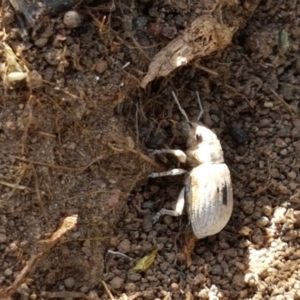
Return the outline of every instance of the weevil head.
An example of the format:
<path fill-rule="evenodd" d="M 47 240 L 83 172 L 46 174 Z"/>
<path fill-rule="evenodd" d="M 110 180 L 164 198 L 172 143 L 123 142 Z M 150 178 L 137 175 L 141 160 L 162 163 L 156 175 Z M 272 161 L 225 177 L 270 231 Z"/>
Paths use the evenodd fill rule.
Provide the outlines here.
<path fill-rule="evenodd" d="M 187 122 L 188 124 L 187 143 L 187 147 L 189 148 L 194 147 L 202 143 L 210 143 L 219 142 L 219 141 L 215 133 L 206 127 L 200 124 L 201 123 L 191 122 Z"/>
<path fill-rule="evenodd" d="M 214 163 L 224 163 L 223 153 L 220 142 L 216 134 L 212 131 L 199 123 L 193 122 L 188 122 L 186 128 L 188 128 L 187 133 L 187 153 L 190 159 L 194 163 L 207 163 L 205 162 Z"/>

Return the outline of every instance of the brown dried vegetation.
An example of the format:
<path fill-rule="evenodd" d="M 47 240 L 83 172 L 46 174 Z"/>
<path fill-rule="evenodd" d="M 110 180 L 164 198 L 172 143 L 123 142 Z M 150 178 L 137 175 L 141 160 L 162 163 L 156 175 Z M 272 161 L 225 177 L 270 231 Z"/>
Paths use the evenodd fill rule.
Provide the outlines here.
<path fill-rule="evenodd" d="M 65 25 L 63 14 L 41 16 L 32 29 L 28 29 L 20 16 L 3 0 L 0 11 L 0 71 L 2 80 L 0 91 L 0 298 L 30 299 L 53 298 L 107 299 L 260 299 L 267 297 L 274 299 L 300 299 L 299 265 L 299 177 L 300 124 L 298 111 L 300 62 L 298 55 L 300 35 L 299 26 L 300 8 L 296 1 L 266 1 L 256 8 L 260 1 L 113 1 L 96 5 L 80 5 L 76 9 L 80 17 L 75 26 Z M 149 172 L 170 168 L 174 163 L 168 156 L 155 161 L 147 155 L 146 148 L 183 147 L 184 141 L 177 127 L 181 117 L 170 96 L 169 85 L 176 90 L 182 105 L 192 119 L 199 113 L 192 89 L 200 91 L 205 112 L 202 121 L 217 133 L 222 141 L 226 160 L 233 175 L 235 207 L 232 219 L 224 231 L 217 235 L 196 243 L 195 251 L 191 254 L 185 218 L 177 219 L 166 216 L 158 224 L 152 225 L 151 216 L 161 207 L 171 207 L 178 194 L 182 178 L 146 180 Z M 133 271 L 136 261 L 155 250 L 159 251 L 153 266 L 142 274 Z M 171 62 L 178 59 L 178 54 L 185 56 L 185 68 Z M 69 227 L 62 221 L 76 215 L 76 221 Z M 233 140 L 228 131 L 230 125 L 238 139 Z M 189 269 L 184 265 L 188 256 Z"/>

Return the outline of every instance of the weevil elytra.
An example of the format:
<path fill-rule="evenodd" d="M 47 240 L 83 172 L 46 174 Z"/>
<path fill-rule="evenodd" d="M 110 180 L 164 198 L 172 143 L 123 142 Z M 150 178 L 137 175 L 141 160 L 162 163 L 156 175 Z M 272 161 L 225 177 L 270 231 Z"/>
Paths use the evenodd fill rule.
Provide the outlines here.
<path fill-rule="evenodd" d="M 177 216 L 182 215 L 186 201 L 189 218 L 195 236 L 199 239 L 216 234 L 222 230 L 226 225 L 231 217 L 233 206 L 233 196 L 230 172 L 224 161 L 223 153 L 220 141 L 214 132 L 202 125 L 199 121 L 202 115 L 203 111 L 199 95 L 199 93 L 196 93 L 198 102 L 200 107 L 200 113 L 196 122 L 190 122 L 185 112 L 182 108 L 174 91 L 173 90 L 172 95 L 177 104 L 179 109 L 186 119 L 184 123 L 187 133 L 186 151 L 172 149 L 150 150 L 151 154 L 158 154 L 167 153 L 175 155 L 181 163 L 186 163 L 192 168 L 190 172 L 184 169 L 174 169 L 169 171 L 158 173 L 152 173 L 149 177 L 154 178 L 158 177 L 185 174 L 184 185 L 179 194 L 175 210 L 161 209 L 154 218 L 156 222 L 160 216 L 165 215 Z"/>

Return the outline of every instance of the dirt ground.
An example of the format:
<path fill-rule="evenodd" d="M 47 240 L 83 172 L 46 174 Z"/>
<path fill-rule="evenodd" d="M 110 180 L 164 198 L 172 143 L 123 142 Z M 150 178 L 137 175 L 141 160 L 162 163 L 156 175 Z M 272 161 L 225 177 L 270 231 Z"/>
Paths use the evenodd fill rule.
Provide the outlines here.
<path fill-rule="evenodd" d="M 255 11 L 235 20 L 231 7 L 247 7 L 249 1 L 217 1 L 203 10 L 200 1 L 150 1 L 115 1 L 115 7 L 111 13 L 94 3 L 76 8 L 81 17 L 73 28 L 64 17 L 64 13 L 40 18 L 34 29 L 28 29 L 5 0 L 1 4 L 0 23 L 1 92 L 0 105 L 0 296 L 15 299 L 276 299 L 300 299 L 300 179 L 299 175 L 300 127 L 299 109 L 300 63 L 300 4 L 298 0 L 262 1 Z M 171 96 L 170 87 L 176 91 L 181 104 L 191 119 L 195 119 L 199 112 L 194 90 L 199 91 L 204 109 L 203 123 L 217 133 L 223 148 L 226 162 L 232 174 L 234 197 L 234 211 L 228 225 L 217 235 L 198 241 L 193 252 L 191 265 L 187 267 L 183 250 L 186 245 L 188 217 L 163 217 L 154 225 L 151 218 L 161 207 L 173 209 L 184 177 L 146 179 L 151 172 L 170 169 L 177 164 L 170 156 L 154 158 L 147 154 L 147 149 L 184 148 L 184 140 L 176 133 L 176 122 L 184 120 Z M 187 66 L 177 68 L 166 77 L 154 79 L 144 90 L 140 84 L 154 55 L 183 32 L 200 13 L 207 13 L 224 23 L 239 24 L 230 45 L 223 50 L 189 62 Z M 158 254 L 148 270 L 139 273 L 133 270 L 138 261 L 156 249 Z M 16 81 L 24 75 L 24 80 Z"/>

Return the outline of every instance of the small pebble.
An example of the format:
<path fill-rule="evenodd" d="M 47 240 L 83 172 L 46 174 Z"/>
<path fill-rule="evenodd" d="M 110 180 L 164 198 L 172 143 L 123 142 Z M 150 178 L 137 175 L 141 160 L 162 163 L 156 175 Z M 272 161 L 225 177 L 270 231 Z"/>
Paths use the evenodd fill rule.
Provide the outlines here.
<path fill-rule="evenodd" d="M 82 19 L 80 15 L 75 11 L 69 11 L 67 12 L 66 12 L 63 19 L 63 23 L 69 28 L 75 28 L 80 26 L 82 21 Z"/>
<path fill-rule="evenodd" d="M 280 153 L 282 156 L 288 155 L 286 154 L 288 153 L 287 148 L 286 150 L 285 148 L 281 150 Z"/>
<path fill-rule="evenodd" d="M 109 246 L 115 248 L 119 245 L 119 241 L 118 237 L 111 237 L 109 241 Z"/>
<path fill-rule="evenodd" d="M 179 289 L 179 285 L 177 283 L 173 282 L 171 285 L 171 288 L 174 290 L 178 290 Z"/>
<path fill-rule="evenodd" d="M 276 207 L 273 213 L 273 218 L 272 220 L 276 223 L 284 223 L 286 220 L 285 214 L 286 212 L 286 208 L 282 207 Z"/>
<path fill-rule="evenodd" d="M 264 105 L 264 107 L 268 108 L 272 108 L 274 106 L 273 102 L 265 102 Z"/>
<path fill-rule="evenodd" d="M 90 289 L 87 285 L 83 285 L 80 289 L 80 292 L 85 293 L 87 293 Z"/>
<path fill-rule="evenodd" d="M 293 146 L 296 151 L 300 151 L 300 141 L 295 141 L 294 143 L 293 141 Z"/>
<path fill-rule="evenodd" d="M 275 146 L 281 148 L 287 147 L 287 144 L 284 142 L 285 141 L 280 138 L 277 138 L 275 141 Z"/>
<path fill-rule="evenodd" d="M 206 278 L 204 274 L 200 273 L 195 276 L 193 284 L 195 285 L 199 285 L 204 283 L 206 280 Z"/>
<path fill-rule="evenodd" d="M 34 293 L 30 295 L 30 300 L 34 300 L 38 299 L 37 296 L 38 295 Z"/>
<path fill-rule="evenodd" d="M 65 279 L 64 282 L 65 286 L 70 289 L 74 286 L 75 282 L 74 278 L 70 277 L 69 277 Z"/>
<path fill-rule="evenodd" d="M 121 289 L 124 283 L 124 279 L 120 277 L 117 276 L 113 278 L 110 282 L 111 287 L 115 289 Z"/>
<path fill-rule="evenodd" d="M 262 207 L 262 211 L 265 216 L 270 217 L 272 216 L 272 212 L 273 210 L 271 206 L 267 205 L 266 205 Z"/>
<path fill-rule="evenodd" d="M 37 47 L 41 48 L 47 44 L 48 40 L 48 38 L 42 38 L 44 37 L 40 38 L 34 41 L 34 43 Z"/>
<path fill-rule="evenodd" d="M 254 210 L 255 206 L 255 205 L 254 201 L 248 200 L 242 200 L 240 206 L 241 204 L 241 208 L 244 213 L 248 214 L 252 214 Z"/>
<path fill-rule="evenodd" d="M 249 236 L 251 234 L 252 230 L 253 229 L 248 228 L 250 227 L 244 226 L 238 231 L 239 234 L 245 236 Z"/>
<path fill-rule="evenodd" d="M 141 275 L 139 273 L 131 272 L 127 274 L 127 279 L 133 282 L 139 281 L 141 279 Z"/>
<path fill-rule="evenodd" d="M 251 238 L 252 242 L 256 244 L 261 245 L 264 243 L 264 236 L 262 231 L 260 230 L 262 229 L 256 228 L 253 232 Z"/>
<path fill-rule="evenodd" d="M 108 64 L 107 61 L 103 60 L 101 60 L 97 62 L 95 68 L 95 69 L 99 74 L 103 74 L 108 68 Z"/>
<path fill-rule="evenodd" d="M 294 180 L 298 177 L 297 176 L 296 172 L 292 171 L 288 173 L 287 174 L 287 178 L 293 180 Z"/>
<path fill-rule="evenodd" d="M 11 276 L 13 272 L 13 270 L 9 268 L 5 269 L 3 274 L 7 277 Z"/>
<path fill-rule="evenodd" d="M 265 227 L 266 226 L 269 224 L 269 219 L 266 217 L 264 216 L 260 218 L 256 221 L 257 226 Z"/>
<path fill-rule="evenodd" d="M 5 235 L 6 234 L 0 233 L 0 243 L 5 243 L 7 239 L 7 236 Z"/>
<path fill-rule="evenodd" d="M 126 253 L 130 252 L 131 248 L 131 243 L 128 239 L 124 239 L 126 240 L 121 241 L 119 245 L 118 246 L 118 251 L 123 252 L 121 253 Z"/>
<path fill-rule="evenodd" d="M 239 290 L 243 289 L 244 287 L 245 289 L 246 284 L 244 279 L 244 275 L 240 274 L 237 274 L 233 276 L 232 282 L 233 286 Z"/>
<path fill-rule="evenodd" d="M 143 224 L 142 222 L 143 230 L 146 232 L 150 232 L 152 230 L 153 226 L 152 215 L 150 214 L 146 214 L 143 219 Z"/>
<path fill-rule="evenodd" d="M 293 124 L 294 126 L 291 132 L 291 134 L 292 138 L 296 139 L 300 139 L 300 119 L 297 119 L 293 121 Z"/>

